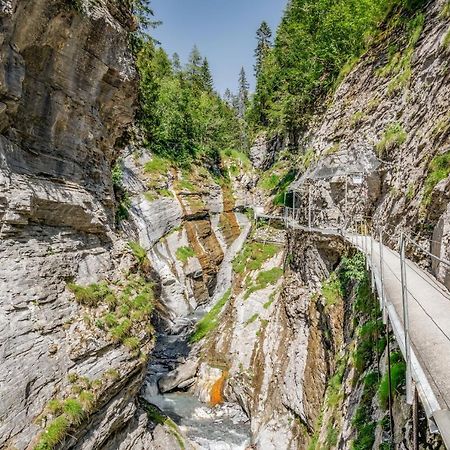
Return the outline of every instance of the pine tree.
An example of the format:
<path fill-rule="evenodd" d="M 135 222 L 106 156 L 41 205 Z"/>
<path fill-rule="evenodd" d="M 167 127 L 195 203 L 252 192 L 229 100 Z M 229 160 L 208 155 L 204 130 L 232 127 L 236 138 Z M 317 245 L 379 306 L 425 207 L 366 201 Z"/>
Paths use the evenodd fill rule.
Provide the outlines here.
<path fill-rule="evenodd" d="M 179 57 L 178 53 L 175 52 L 172 56 L 172 66 L 175 73 L 177 73 L 181 72 L 182 68 L 181 67 L 180 57 Z"/>
<path fill-rule="evenodd" d="M 203 72 L 202 74 L 203 59 L 197 46 L 195 44 L 189 56 L 188 63 L 185 71 L 187 78 L 196 89 L 203 90 Z"/>
<path fill-rule="evenodd" d="M 202 58 L 199 50 L 197 46 L 195 44 L 189 56 L 187 71 L 191 78 L 192 79 L 196 79 L 194 78 L 201 76 L 202 61 L 203 63 Z"/>
<path fill-rule="evenodd" d="M 203 89 L 211 92 L 213 89 L 213 80 L 207 58 L 206 57 L 203 59 L 203 63 L 201 69 L 201 73 L 202 79 Z"/>
<path fill-rule="evenodd" d="M 255 72 L 255 76 L 258 77 L 260 73 L 263 62 L 269 50 L 272 46 L 272 42 L 271 40 L 272 36 L 272 32 L 267 22 L 263 21 L 257 31 L 256 36 L 257 42 L 257 46 L 255 50 L 256 63 L 254 67 Z"/>
<path fill-rule="evenodd" d="M 243 119 L 246 109 L 248 103 L 249 91 L 249 84 L 247 80 L 245 71 L 242 66 L 239 76 L 239 82 L 238 105 L 238 116 Z"/>
<path fill-rule="evenodd" d="M 228 87 L 225 91 L 224 96 L 223 98 L 225 102 L 226 102 L 229 107 L 232 107 L 233 101 L 233 95 L 229 88 Z"/>

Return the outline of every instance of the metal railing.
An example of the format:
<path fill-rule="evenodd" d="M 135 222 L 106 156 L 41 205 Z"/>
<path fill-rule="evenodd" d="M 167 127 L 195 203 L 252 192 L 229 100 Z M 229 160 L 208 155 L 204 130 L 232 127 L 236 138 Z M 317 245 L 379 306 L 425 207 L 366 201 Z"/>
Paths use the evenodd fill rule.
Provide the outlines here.
<path fill-rule="evenodd" d="M 372 217 L 356 214 L 347 220 L 342 228 L 335 224 L 315 223 L 309 212 L 307 223 L 302 225 L 299 220 L 301 214 L 293 208 L 285 207 L 284 218 L 286 226 L 294 228 L 298 227 L 307 231 L 319 230 L 328 232 L 332 230 L 358 247 L 366 257 L 366 267 L 371 273 L 372 289 L 378 292 L 383 321 L 386 325 L 390 322 L 398 343 L 406 362 L 406 402 L 412 405 L 417 397 L 416 392 L 418 390 L 428 417 L 434 417 L 434 413 L 439 411 L 440 407 L 436 398 L 429 398 L 431 388 L 420 385 L 428 382 L 413 348 L 410 331 L 410 307 L 411 301 L 418 302 L 408 283 L 408 273 L 415 272 L 434 289 L 450 300 L 450 293 L 435 277 L 434 273 L 427 274 L 405 257 L 410 245 L 436 262 L 450 268 L 450 262 L 424 248 L 409 234 L 402 232 L 398 240 L 396 249 L 392 250 L 387 244 L 395 242 L 392 235 L 388 235 L 383 228 L 375 224 Z M 385 283 L 387 270 L 391 271 L 390 278 L 394 274 L 401 285 L 401 310 L 398 317 L 394 304 L 388 296 Z M 390 252 L 394 252 L 400 264 L 400 276 L 394 273 L 394 269 L 386 262 L 386 249 Z M 450 346 L 450 338 L 426 310 L 426 306 L 421 306 L 448 340 Z M 425 367 L 426 371 L 431 375 L 430 371 Z M 434 383 L 438 391 L 440 387 Z"/>

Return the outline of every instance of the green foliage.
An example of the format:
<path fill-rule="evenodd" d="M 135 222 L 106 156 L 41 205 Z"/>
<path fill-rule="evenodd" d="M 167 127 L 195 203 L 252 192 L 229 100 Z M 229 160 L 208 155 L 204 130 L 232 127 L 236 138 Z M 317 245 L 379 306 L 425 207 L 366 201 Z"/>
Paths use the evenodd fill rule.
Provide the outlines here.
<path fill-rule="evenodd" d="M 170 168 L 171 164 L 169 160 L 165 158 L 154 155 L 150 161 L 145 164 L 144 169 L 149 174 L 153 175 L 157 174 L 166 175 Z"/>
<path fill-rule="evenodd" d="M 383 325 L 381 321 L 377 320 L 370 320 L 360 327 L 358 331 L 358 339 L 356 348 L 353 354 L 353 362 L 356 370 L 359 374 L 363 373 L 369 363 L 373 360 L 375 353 L 382 354 L 386 343 L 385 337 L 383 335 Z"/>
<path fill-rule="evenodd" d="M 341 281 L 336 273 L 332 273 L 329 279 L 322 284 L 322 288 L 321 290 L 323 298 L 324 296 L 326 306 L 330 307 L 342 301 L 343 292 L 342 291 Z"/>
<path fill-rule="evenodd" d="M 279 249 L 276 245 L 270 244 L 265 244 L 257 242 L 249 242 L 251 243 L 246 243 L 242 251 L 236 257 L 233 262 L 233 270 L 239 274 L 243 274 L 247 270 L 259 270 L 265 262 L 275 256 Z"/>
<path fill-rule="evenodd" d="M 57 399 L 53 399 L 49 401 L 46 407 L 47 410 L 53 415 L 58 415 L 62 413 L 63 409 L 63 405 L 61 401 Z"/>
<path fill-rule="evenodd" d="M 124 220 L 128 219 L 129 215 L 129 209 L 131 206 L 131 200 L 127 192 L 125 192 L 119 197 L 119 201 L 117 206 L 116 215 L 116 222 L 119 223 Z"/>
<path fill-rule="evenodd" d="M 255 282 L 247 291 L 244 296 L 244 300 L 248 299 L 251 294 L 255 292 L 266 288 L 267 286 L 276 284 L 279 279 L 280 279 L 284 272 L 283 268 L 272 268 L 272 269 L 258 273 Z"/>
<path fill-rule="evenodd" d="M 260 69 L 254 99 L 247 116 L 254 127 L 268 126 L 274 133 L 284 130 L 296 131 L 304 126 L 319 100 L 325 97 L 329 91 L 333 89 L 341 72 L 341 77 L 350 71 L 358 57 L 362 54 L 375 31 L 392 6 L 393 0 L 340 0 L 332 2 L 328 0 L 291 0 L 288 5 L 277 34 L 274 48 L 267 51 Z"/>
<path fill-rule="evenodd" d="M 445 18 L 450 17 L 450 0 L 447 0 L 444 5 L 443 7 L 440 15 Z"/>
<path fill-rule="evenodd" d="M 406 365 L 399 353 L 393 353 L 391 356 L 391 383 L 392 391 L 393 395 L 400 392 L 401 387 L 405 384 Z M 389 395 L 389 385 L 388 374 L 387 370 L 381 381 L 378 391 L 378 397 L 382 408 L 387 409 L 388 405 Z"/>
<path fill-rule="evenodd" d="M 236 114 L 212 89 L 212 81 L 207 63 L 195 47 L 191 54 L 188 65 L 183 69 L 169 59 L 163 49 L 157 48 L 149 41 L 144 44 L 137 56 L 137 66 L 140 76 L 140 110 L 138 119 L 149 148 L 159 156 L 170 160 L 179 165 L 187 165 L 200 155 L 217 161 L 219 151 L 225 147 L 240 148 L 241 125 Z M 151 161 L 145 168 L 149 173 L 156 169 Z"/>
<path fill-rule="evenodd" d="M 149 419 L 152 423 L 160 425 L 164 425 L 167 418 L 160 410 L 153 405 L 149 404 L 146 404 L 145 409 L 146 412 Z"/>
<path fill-rule="evenodd" d="M 139 263 L 142 264 L 147 260 L 147 253 L 145 249 L 139 245 L 139 243 L 131 241 L 128 244 L 133 254 Z"/>
<path fill-rule="evenodd" d="M 327 448 L 331 449 L 337 445 L 339 433 L 338 429 L 333 426 L 330 426 L 327 431 L 326 441 L 325 442 L 326 448 Z"/>
<path fill-rule="evenodd" d="M 79 395 L 79 402 L 81 403 L 83 410 L 89 413 L 93 410 L 93 408 L 95 401 L 95 397 L 93 393 L 89 391 L 85 390 L 83 390 Z"/>
<path fill-rule="evenodd" d="M 358 407 L 352 420 L 352 424 L 356 431 L 357 435 L 353 442 L 352 449 L 355 450 L 368 450 L 372 449 L 375 438 L 376 423 L 372 417 L 372 400 L 376 392 L 378 381 L 378 375 L 374 372 L 367 374 L 364 380 L 364 385 L 362 397 Z"/>
<path fill-rule="evenodd" d="M 35 446 L 34 450 L 50 450 L 54 449 L 57 445 L 63 441 L 70 427 L 70 423 L 68 419 L 63 415 L 61 415 L 50 422 L 50 423 L 40 437 L 38 444 Z"/>
<path fill-rule="evenodd" d="M 280 176 L 276 174 L 271 171 L 269 172 L 265 172 L 258 182 L 259 187 L 263 189 L 268 191 L 272 191 L 278 184 L 280 180 Z"/>
<path fill-rule="evenodd" d="M 407 133 L 399 123 L 396 122 L 389 124 L 385 131 L 381 140 L 376 146 L 377 151 L 379 156 L 381 157 L 385 156 L 387 152 L 393 149 L 402 145 L 406 141 L 407 137 Z"/>
<path fill-rule="evenodd" d="M 67 286 L 70 291 L 74 294 L 76 300 L 81 304 L 87 306 L 94 307 L 107 296 L 112 293 L 111 292 L 107 284 L 108 283 L 103 282 L 98 284 L 92 284 L 86 287 L 81 286 L 70 282 Z"/>
<path fill-rule="evenodd" d="M 140 345 L 140 340 L 136 337 L 128 337 L 123 340 L 123 344 L 128 348 L 133 351 L 139 349 Z"/>
<path fill-rule="evenodd" d="M 226 303 L 228 302 L 231 297 L 231 289 L 229 289 L 223 296 L 205 316 L 197 323 L 195 331 L 189 340 L 193 343 L 197 342 L 204 338 L 208 333 L 215 329 L 218 325 L 218 317 Z"/>
<path fill-rule="evenodd" d="M 108 369 L 105 373 L 106 378 L 108 378 L 114 381 L 114 380 L 118 380 L 116 379 L 120 378 L 120 374 L 118 370 L 116 369 Z"/>
<path fill-rule="evenodd" d="M 64 401 L 63 406 L 63 410 L 69 419 L 72 424 L 79 424 L 83 421 L 85 413 L 81 404 L 77 399 L 69 398 Z"/>
<path fill-rule="evenodd" d="M 443 41 L 443 44 L 442 44 L 445 49 L 449 49 L 450 47 L 450 29 L 449 29 L 446 34 Z"/>
<path fill-rule="evenodd" d="M 259 318 L 259 315 L 260 314 L 256 313 L 254 314 L 245 322 L 245 326 L 247 326 L 254 322 Z"/>
<path fill-rule="evenodd" d="M 273 205 L 280 206 L 284 205 L 285 194 L 289 186 L 295 179 L 297 174 L 296 171 L 291 169 L 283 177 L 278 184 L 276 188 L 277 192 L 274 198 Z"/>
<path fill-rule="evenodd" d="M 402 54 L 398 52 L 392 55 L 388 65 L 380 71 L 380 74 L 385 76 L 390 75 L 394 75 L 394 77 L 388 85 L 388 95 L 394 94 L 402 90 L 409 82 L 412 72 L 411 62 L 416 44 L 420 37 L 424 24 L 424 14 L 417 14 L 412 20 L 407 23 L 408 45 Z"/>
<path fill-rule="evenodd" d="M 123 184 L 123 171 L 122 166 L 120 161 L 117 161 L 113 167 L 111 172 L 111 176 L 114 188 L 115 187 L 121 187 Z"/>
<path fill-rule="evenodd" d="M 188 259 L 195 256 L 195 254 L 194 250 L 190 247 L 183 246 L 183 247 L 178 248 L 176 252 L 176 256 L 178 260 L 184 263 L 187 263 Z"/>
<path fill-rule="evenodd" d="M 335 373 L 328 382 L 327 389 L 327 393 L 326 400 L 328 405 L 332 408 L 336 408 L 339 404 L 343 397 L 342 388 L 342 384 L 347 364 L 347 358 L 341 360 L 337 366 Z"/>
<path fill-rule="evenodd" d="M 113 338 L 118 341 L 123 341 L 127 338 L 132 327 L 132 321 L 127 318 L 125 318 L 116 326 L 110 330 L 110 333 Z"/>
<path fill-rule="evenodd" d="M 431 195 L 433 190 L 438 183 L 450 175 L 450 151 L 448 151 L 443 154 L 437 156 L 429 163 L 429 169 L 427 177 L 425 181 L 425 185 L 423 199 L 423 204 L 428 205 L 431 200 Z"/>

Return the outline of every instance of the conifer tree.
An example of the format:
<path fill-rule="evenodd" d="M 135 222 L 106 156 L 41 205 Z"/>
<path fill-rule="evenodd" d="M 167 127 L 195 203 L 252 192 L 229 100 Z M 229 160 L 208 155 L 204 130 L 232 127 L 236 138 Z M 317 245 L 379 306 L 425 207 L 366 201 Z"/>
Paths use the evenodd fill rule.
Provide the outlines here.
<path fill-rule="evenodd" d="M 223 98 L 225 102 L 226 102 L 229 107 L 232 107 L 233 95 L 229 88 L 228 87 L 225 91 L 224 96 Z"/>
<path fill-rule="evenodd" d="M 213 91 L 213 77 L 212 77 L 208 61 L 206 57 L 203 59 L 203 63 L 201 69 L 201 75 L 202 79 L 203 89 L 209 92 Z"/>
<path fill-rule="evenodd" d="M 242 66 L 239 76 L 239 82 L 238 105 L 238 116 L 243 119 L 246 109 L 248 103 L 249 91 L 249 84 L 247 80 L 245 71 Z"/>
<path fill-rule="evenodd" d="M 200 53 L 198 48 L 195 44 L 189 56 L 187 67 L 186 71 L 189 79 L 197 88 L 201 89 L 203 84 L 202 73 L 203 60 Z"/>
<path fill-rule="evenodd" d="M 263 21 L 257 31 L 256 36 L 257 42 L 257 46 L 255 50 L 256 63 L 254 67 L 255 71 L 255 76 L 258 77 L 260 73 L 263 62 L 269 50 L 272 46 L 272 42 L 271 40 L 272 36 L 272 32 L 267 22 Z"/>
<path fill-rule="evenodd" d="M 175 73 L 177 73 L 181 72 L 182 69 L 179 55 L 175 52 L 172 56 L 172 66 Z"/>

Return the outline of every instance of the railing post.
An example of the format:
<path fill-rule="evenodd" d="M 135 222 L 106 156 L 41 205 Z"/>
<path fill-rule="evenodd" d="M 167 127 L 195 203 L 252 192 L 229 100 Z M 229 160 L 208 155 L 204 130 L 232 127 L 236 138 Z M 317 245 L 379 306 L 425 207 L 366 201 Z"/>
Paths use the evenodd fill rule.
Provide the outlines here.
<path fill-rule="evenodd" d="M 372 293 L 375 293 L 376 289 L 375 280 L 375 274 L 374 269 L 375 271 L 374 262 L 374 255 L 373 257 L 374 251 L 374 239 L 371 232 L 370 237 L 370 259 L 371 273 L 372 289 Z"/>
<path fill-rule="evenodd" d="M 292 218 L 294 224 L 295 221 L 295 213 L 296 197 L 296 192 L 294 189 L 293 194 L 293 201 L 292 214 Z"/>
<path fill-rule="evenodd" d="M 384 261 L 384 257 L 383 234 L 383 230 L 384 229 L 380 228 L 379 235 L 379 245 L 380 267 L 380 278 L 381 290 L 380 294 L 381 300 L 381 304 L 383 315 L 383 321 L 386 325 L 387 321 L 387 313 L 385 293 L 384 284 L 384 266 L 383 268 Z"/>
<path fill-rule="evenodd" d="M 409 328 L 408 293 L 406 271 L 405 250 L 405 237 L 402 231 L 400 239 L 400 262 L 401 274 L 402 292 L 403 314 L 403 322 L 405 338 L 406 375 L 406 401 L 410 406 L 413 402 L 412 384 L 411 363 L 411 354 Z"/>
<path fill-rule="evenodd" d="M 310 231 L 312 227 L 312 218 L 311 213 L 312 199 L 311 190 L 311 186 L 309 183 L 308 190 L 308 227 Z"/>

